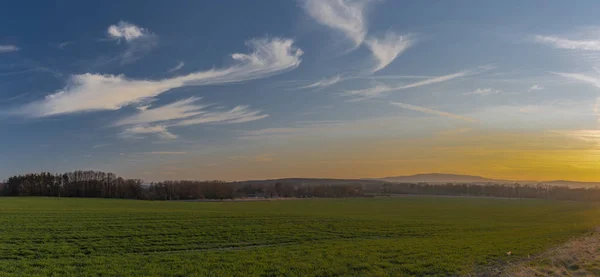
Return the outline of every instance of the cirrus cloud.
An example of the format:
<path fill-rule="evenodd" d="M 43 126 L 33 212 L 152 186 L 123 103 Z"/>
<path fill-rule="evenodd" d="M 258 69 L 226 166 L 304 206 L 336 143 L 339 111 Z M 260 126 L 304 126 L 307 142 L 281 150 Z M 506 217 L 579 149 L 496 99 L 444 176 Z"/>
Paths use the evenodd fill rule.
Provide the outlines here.
<path fill-rule="evenodd" d="M 353 41 L 355 47 L 358 47 L 364 41 L 367 31 L 366 21 L 364 15 L 364 6 L 371 1 L 367 0 L 347 1 L 349 0 L 305 0 L 304 7 L 307 13 L 320 24 L 341 32 L 349 39 Z"/>
<path fill-rule="evenodd" d="M 388 93 L 395 91 L 413 88 L 443 82 L 449 81 L 455 79 L 472 75 L 478 74 L 491 69 L 494 67 L 488 66 L 482 66 L 475 69 L 470 70 L 466 70 L 451 74 L 435 77 L 430 78 L 412 83 L 404 85 L 397 86 L 379 85 L 369 88 L 360 90 L 351 90 L 347 91 L 342 95 L 353 97 L 353 101 L 358 101 L 382 96 Z"/>
<path fill-rule="evenodd" d="M 373 73 L 378 71 L 386 67 L 391 63 L 401 54 L 405 51 L 416 42 L 412 35 L 401 36 L 393 32 L 387 32 L 382 38 L 370 38 L 365 41 L 366 44 L 369 48 L 377 61 L 376 65 L 372 71 Z"/>
<path fill-rule="evenodd" d="M 20 48 L 14 45 L 0 45 L 0 53 L 5 53 L 19 51 L 20 49 Z"/>
<path fill-rule="evenodd" d="M 139 80 L 127 78 L 123 75 L 106 75 L 90 73 L 71 76 L 66 86 L 61 90 L 47 96 L 43 99 L 25 105 L 12 113 L 33 117 L 41 117 L 82 112 L 109 110 L 114 110 L 152 98 L 172 89 L 187 86 L 197 86 L 217 84 L 224 84 L 262 78 L 282 73 L 293 69 L 299 66 L 303 52 L 293 46 L 293 40 L 277 38 L 267 39 L 253 39 L 247 43 L 252 50 L 250 54 L 235 53 L 231 55 L 236 64 L 226 68 L 218 69 L 212 69 L 160 80 Z"/>
<path fill-rule="evenodd" d="M 537 35 L 533 38 L 539 43 L 546 44 L 554 47 L 554 48 L 571 50 L 594 51 L 600 51 L 600 40 L 576 40 L 554 36 L 547 36 Z"/>
<path fill-rule="evenodd" d="M 477 120 L 473 118 L 455 114 L 447 112 L 436 110 L 419 106 L 412 105 L 398 102 L 390 102 L 391 105 L 402 108 L 414 111 L 416 111 L 429 114 L 436 115 L 444 117 L 456 119 L 469 122 L 477 122 Z"/>
<path fill-rule="evenodd" d="M 184 126 L 211 123 L 218 123 L 223 124 L 248 122 L 264 118 L 269 115 L 263 114 L 261 110 L 253 110 L 246 106 L 237 106 L 229 110 L 225 110 L 216 108 L 209 110 L 212 105 L 198 104 L 199 98 L 192 97 L 155 108 L 138 109 L 136 114 L 126 117 L 114 123 L 114 126 L 135 125 L 141 125 L 155 123 L 159 123 L 165 126 Z"/>
<path fill-rule="evenodd" d="M 220 108 L 208 109 L 213 105 L 200 104 L 196 103 L 201 99 L 192 97 L 187 99 L 181 100 L 155 108 L 150 108 L 138 109 L 136 114 L 126 117 L 114 123 L 113 126 L 129 126 L 119 135 L 123 138 L 142 138 L 142 135 L 155 134 L 164 139 L 173 139 L 178 137 L 167 129 L 171 127 L 196 125 L 203 124 L 229 124 L 250 122 L 268 117 L 268 114 L 264 114 L 261 110 L 255 110 L 251 109 L 247 106 L 237 106 L 231 109 L 227 110 Z"/>
<path fill-rule="evenodd" d="M 138 126 L 134 126 L 126 129 L 118 135 L 125 139 L 139 139 L 143 138 L 141 135 L 155 134 L 159 138 L 168 140 L 171 139 L 175 139 L 179 137 L 172 133 L 167 130 L 166 126 L 162 125 L 157 125 L 153 126 L 149 125 L 140 125 Z"/>
<path fill-rule="evenodd" d="M 478 89 L 468 92 L 462 94 L 465 95 L 475 95 L 486 96 L 492 94 L 500 93 L 500 91 L 499 90 L 495 90 L 491 88 L 478 88 Z"/>

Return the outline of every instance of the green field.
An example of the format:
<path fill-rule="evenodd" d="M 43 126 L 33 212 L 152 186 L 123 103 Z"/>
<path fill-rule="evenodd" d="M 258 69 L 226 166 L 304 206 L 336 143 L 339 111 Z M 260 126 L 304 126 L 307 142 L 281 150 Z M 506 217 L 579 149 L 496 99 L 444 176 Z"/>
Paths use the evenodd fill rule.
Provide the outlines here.
<path fill-rule="evenodd" d="M 379 276 L 430 275 L 441 276 L 465 274 L 503 261 L 523 258 L 586 232 L 600 223 L 600 211 L 596 205 L 587 203 L 524 200 L 428 197 L 403 197 L 383 199 L 330 199 L 247 202 L 169 202 L 101 199 L 0 198 L 0 276 Z"/>

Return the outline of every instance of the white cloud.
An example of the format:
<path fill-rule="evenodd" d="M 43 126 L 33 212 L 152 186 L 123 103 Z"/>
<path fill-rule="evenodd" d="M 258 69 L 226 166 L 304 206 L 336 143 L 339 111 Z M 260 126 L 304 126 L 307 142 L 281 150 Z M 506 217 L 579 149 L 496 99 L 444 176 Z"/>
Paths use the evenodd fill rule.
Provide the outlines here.
<path fill-rule="evenodd" d="M 398 35 L 392 32 L 387 32 L 383 38 L 370 38 L 365 41 L 366 44 L 372 52 L 374 56 L 377 61 L 377 65 L 373 68 L 372 73 L 376 72 L 386 67 L 387 66 L 406 50 L 414 44 L 415 40 L 411 35 L 404 36 Z"/>
<path fill-rule="evenodd" d="M 110 144 L 95 144 L 97 145 L 93 145 L 92 148 L 93 149 L 107 147 L 112 145 Z"/>
<path fill-rule="evenodd" d="M 397 86 L 377 85 L 371 88 L 360 90 L 350 90 L 345 92 L 344 95 L 352 97 L 355 97 L 355 100 L 362 100 L 381 96 L 387 93 L 395 91 L 418 87 L 447 81 L 454 79 L 468 76 L 480 73 L 492 69 L 488 66 L 484 66 L 474 70 L 470 70 L 462 71 L 455 73 L 447 75 L 430 78 L 420 81 L 404 85 Z"/>
<path fill-rule="evenodd" d="M 494 90 L 490 88 L 478 88 L 478 89 L 468 92 L 462 94 L 465 95 L 477 95 L 484 96 L 497 93 L 501 92 L 498 90 Z"/>
<path fill-rule="evenodd" d="M 364 14 L 364 6 L 371 1 L 365 0 L 306 0 L 304 7 L 308 14 L 319 23 L 328 27 L 342 32 L 345 36 L 353 41 L 355 47 L 359 46 L 365 38 L 367 32 L 366 21 Z"/>
<path fill-rule="evenodd" d="M 414 44 L 415 40 L 412 35 L 408 35 L 402 36 L 390 31 L 386 32 L 383 37 L 371 37 L 365 40 L 367 33 L 366 5 L 374 0 L 305 0 L 304 8 L 308 14 L 320 24 L 341 32 L 349 39 L 354 42 L 354 48 L 358 47 L 364 42 L 371 51 L 376 60 L 376 64 L 371 71 L 374 73 L 384 68 L 394 61 L 397 57 Z"/>
<path fill-rule="evenodd" d="M 17 46 L 13 45 L 0 45 L 0 53 L 5 53 L 18 51 L 20 50 Z"/>
<path fill-rule="evenodd" d="M 574 73 L 569 73 L 551 72 L 551 73 L 567 78 L 587 83 L 597 87 L 600 88 L 600 78 L 596 77 L 589 76 L 584 74 Z"/>
<path fill-rule="evenodd" d="M 177 135 L 170 133 L 164 125 L 157 125 L 153 126 L 149 125 L 140 125 L 138 126 L 134 126 L 126 129 L 120 133 L 120 137 L 127 139 L 138 139 L 143 138 L 138 135 L 156 134 L 159 138 L 164 139 L 174 139 L 178 137 Z"/>
<path fill-rule="evenodd" d="M 339 75 L 337 75 L 332 77 L 321 80 L 312 84 L 300 87 L 298 88 L 300 89 L 319 88 L 324 88 L 335 84 L 343 80 L 341 76 Z"/>
<path fill-rule="evenodd" d="M 187 152 L 181 151 L 152 151 L 148 152 L 139 152 L 134 154 L 144 154 L 161 155 L 183 155 L 187 154 Z"/>
<path fill-rule="evenodd" d="M 545 88 L 541 86 L 536 84 L 536 85 L 531 86 L 528 91 L 529 92 L 538 90 L 542 90 Z"/>
<path fill-rule="evenodd" d="M 208 105 L 198 105 L 192 104 L 201 98 L 190 98 L 178 101 L 157 108 L 151 109 L 146 106 L 142 109 L 138 109 L 138 113 L 134 115 L 122 119 L 113 124 L 116 126 L 139 124 L 145 124 L 185 118 L 205 113 L 203 110 Z"/>
<path fill-rule="evenodd" d="M 114 25 L 110 25 L 107 30 L 107 35 L 111 38 L 120 40 L 123 39 L 127 42 L 130 42 L 143 37 L 150 35 L 149 31 L 145 29 L 121 20 L 118 24 Z"/>
<path fill-rule="evenodd" d="M 166 127 L 171 126 L 182 126 L 211 123 L 217 123 L 224 124 L 249 122 L 267 117 L 268 115 L 259 110 L 252 110 L 247 106 L 237 106 L 229 110 L 206 110 L 210 105 L 195 104 L 200 98 L 189 98 L 155 108 L 151 109 L 138 110 L 136 114 L 122 119 L 116 122 L 114 126 L 135 125 L 146 125 L 152 123 L 161 123 L 161 125 Z"/>
<path fill-rule="evenodd" d="M 268 128 L 256 130 L 248 131 L 244 134 L 248 137 L 270 136 L 283 135 L 292 134 L 305 131 L 305 127 L 280 127 L 276 128 Z"/>
<path fill-rule="evenodd" d="M 229 124 L 250 122 L 268 117 L 268 114 L 263 114 L 261 110 L 253 110 L 246 106 L 237 106 L 229 110 L 208 110 L 209 105 L 196 104 L 199 98 L 189 98 L 155 108 L 138 109 L 137 113 L 117 121 L 113 126 L 122 126 L 135 125 L 126 129 L 120 136 L 126 138 L 140 138 L 142 134 L 152 134 L 157 133 L 163 138 L 176 138 L 177 136 L 169 132 L 168 128 L 174 126 L 185 126 L 203 124 Z"/>
<path fill-rule="evenodd" d="M 63 49 L 67 46 L 71 44 L 73 44 L 73 42 L 71 41 L 65 41 L 67 42 L 63 42 L 56 45 L 59 49 Z"/>
<path fill-rule="evenodd" d="M 550 45 L 556 48 L 563 49 L 573 50 L 594 51 L 600 51 L 600 40 L 575 40 L 553 36 L 548 36 L 536 35 L 534 38 L 537 42 Z"/>
<path fill-rule="evenodd" d="M 477 120 L 469 117 L 459 115 L 441 111 L 431 109 L 423 107 L 406 104 L 398 102 L 390 102 L 390 105 L 391 104 L 398 107 L 411 110 L 440 116 L 445 117 L 471 122 L 477 122 Z"/>
<path fill-rule="evenodd" d="M 149 32 L 148 30 L 124 21 L 120 21 L 119 23 L 108 27 L 107 32 L 108 37 L 119 42 L 126 41 L 127 47 L 121 55 L 120 59 L 122 64 L 132 62 L 140 58 L 144 54 L 152 50 L 157 44 L 158 36 Z"/>
<path fill-rule="evenodd" d="M 379 84 L 373 87 L 365 89 L 359 90 L 352 90 L 346 91 L 343 95 L 351 97 L 353 97 L 353 101 L 358 101 L 377 97 L 381 96 L 386 93 L 388 93 L 394 91 L 393 87 L 388 86 Z"/>
<path fill-rule="evenodd" d="M 238 53 L 230 55 L 238 64 L 222 69 L 213 69 L 161 80 L 137 80 L 127 78 L 123 75 L 105 75 L 88 73 L 72 76 L 65 88 L 40 100 L 28 104 L 13 113 L 36 117 L 41 117 L 61 114 L 105 110 L 117 110 L 125 106 L 141 102 L 161 94 L 169 90 L 181 87 L 231 83 L 271 76 L 291 70 L 299 66 L 303 52 L 293 46 L 293 40 L 287 39 L 274 38 L 251 40 L 248 44 L 253 51 L 249 54 Z"/>
<path fill-rule="evenodd" d="M 243 123 L 257 120 L 265 118 L 269 115 L 261 113 L 263 112 L 259 110 L 252 110 L 247 106 L 237 106 L 232 109 L 228 111 L 221 111 L 209 112 L 187 119 L 181 121 L 174 124 L 174 126 L 183 126 L 210 123 L 232 124 L 233 123 Z"/>
<path fill-rule="evenodd" d="M 185 63 L 181 61 L 177 63 L 177 65 L 169 69 L 167 72 L 170 73 L 177 71 L 184 67 Z"/>
<path fill-rule="evenodd" d="M 240 131 L 238 138 L 244 140 L 264 142 L 265 141 L 279 141 L 286 144 L 296 141 L 303 142 L 311 140 L 320 141 L 325 137 L 338 139 L 342 141 L 346 139 L 353 138 L 395 137 L 408 134 L 413 135 L 437 135 L 441 130 L 452 128 L 465 127 L 464 122 L 460 121 L 441 120 L 437 117 L 418 117 L 402 115 L 402 116 L 383 117 L 379 118 L 375 117 L 337 121 L 320 121 L 289 123 L 284 126 L 272 128 L 268 128 L 246 131 Z"/>

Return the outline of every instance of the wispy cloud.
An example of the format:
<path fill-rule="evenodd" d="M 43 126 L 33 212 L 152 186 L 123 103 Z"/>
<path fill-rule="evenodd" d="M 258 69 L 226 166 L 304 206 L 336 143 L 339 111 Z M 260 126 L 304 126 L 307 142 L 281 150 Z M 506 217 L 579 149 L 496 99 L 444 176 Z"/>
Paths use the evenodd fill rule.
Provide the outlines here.
<path fill-rule="evenodd" d="M 181 61 L 177 63 L 177 65 L 167 70 L 169 71 L 166 72 L 171 73 L 177 71 L 184 67 L 185 63 Z"/>
<path fill-rule="evenodd" d="M 353 41 L 355 47 L 358 47 L 363 41 L 367 33 L 366 21 L 364 15 L 364 8 L 367 3 L 372 1 L 366 0 L 356 0 L 352 1 L 348 0 L 306 0 L 304 3 L 304 7 L 307 13 L 320 24 L 341 32 L 349 39 Z"/>
<path fill-rule="evenodd" d="M 388 93 L 395 91 L 418 87 L 452 80 L 458 78 L 464 77 L 477 74 L 492 69 L 488 66 L 484 66 L 473 70 L 467 70 L 447 75 L 430 78 L 420 81 L 404 85 L 397 86 L 377 85 L 371 88 L 359 90 L 350 90 L 345 92 L 344 95 L 349 96 L 355 98 L 354 100 L 362 100 L 381 96 Z"/>
<path fill-rule="evenodd" d="M 60 43 L 56 46 L 60 49 L 64 49 L 67 46 L 71 44 L 73 44 L 73 42 L 71 41 L 68 41 Z"/>
<path fill-rule="evenodd" d="M 542 90 L 545 88 L 541 86 L 536 84 L 536 85 L 531 86 L 528 90 L 528 92 L 536 91 L 538 90 Z"/>
<path fill-rule="evenodd" d="M 143 154 L 160 155 L 184 155 L 188 153 L 189 152 L 181 151 L 152 151 L 148 152 L 139 152 L 135 154 Z"/>
<path fill-rule="evenodd" d="M 153 134 L 157 136 L 162 139 L 176 139 L 178 136 L 174 134 L 170 133 L 164 125 L 153 125 L 155 126 L 147 125 L 142 125 L 138 126 L 134 126 L 126 129 L 118 135 L 125 139 L 140 139 L 144 137 L 139 135 L 144 135 Z"/>
<path fill-rule="evenodd" d="M 341 95 L 347 96 L 352 98 L 351 102 L 352 101 L 361 101 L 367 99 L 379 97 L 395 90 L 394 87 L 390 86 L 379 84 L 370 88 L 358 90 L 350 90 L 346 91 Z"/>
<path fill-rule="evenodd" d="M 365 79 L 428 79 L 436 76 L 431 76 L 413 75 L 378 75 L 374 76 L 357 76 L 352 78 Z"/>
<path fill-rule="evenodd" d="M 287 39 L 274 38 L 272 39 L 258 39 L 252 40 L 248 43 L 252 51 L 249 55 L 238 53 L 230 55 L 238 64 L 222 69 L 213 69 L 161 80 L 137 80 L 127 78 L 123 75 L 103 75 L 90 73 L 72 76 L 65 88 L 40 100 L 27 104 L 12 113 L 19 114 L 34 117 L 40 117 L 63 114 L 104 110 L 117 110 L 125 106 L 137 103 L 159 95 L 169 90 L 186 86 L 195 86 L 230 83 L 267 77 L 291 70 L 299 66 L 303 52 L 293 46 L 293 40 Z"/>
<path fill-rule="evenodd" d="M 216 109 L 208 110 L 209 105 L 198 104 L 197 101 L 201 98 L 189 98 L 155 108 L 138 109 L 137 113 L 117 121 L 113 126 L 125 126 L 136 125 L 136 126 L 125 129 L 125 136 L 132 135 L 132 132 L 136 135 L 158 133 L 163 134 L 163 137 L 170 138 L 168 127 L 177 126 L 185 126 L 203 124 L 229 124 L 249 122 L 269 117 L 260 110 L 253 110 L 246 106 L 237 106 L 229 110 Z M 160 124 L 155 126 L 150 127 L 150 124 Z"/>
<path fill-rule="evenodd" d="M 114 25 L 110 25 L 107 30 L 107 34 L 109 38 L 120 40 L 124 40 L 127 42 L 131 42 L 138 39 L 152 35 L 149 31 L 145 29 L 132 24 L 125 21 L 120 21 L 119 23 Z"/>
<path fill-rule="evenodd" d="M 0 53 L 5 53 L 19 51 L 20 49 L 20 48 L 14 45 L 0 45 Z"/>
<path fill-rule="evenodd" d="M 332 77 L 324 79 L 309 85 L 304 86 L 297 88 L 299 89 L 324 88 L 338 83 L 344 79 L 339 75 L 337 75 Z"/>
<path fill-rule="evenodd" d="M 419 117 L 400 115 L 402 116 L 382 117 L 370 117 L 358 119 L 331 121 L 316 121 L 289 123 L 280 127 L 275 127 L 244 131 L 239 132 L 238 138 L 242 140 L 265 142 L 263 141 L 278 141 L 287 144 L 297 141 L 320 140 L 324 137 L 339 139 L 341 141 L 351 138 L 369 138 L 385 136 L 395 137 L 396 135 L 411 133 L 411 134 L 436 135 L 441 130 L 447 129 L 451 126 L 460 127 L 465 127 L 463 121 L 457 122 L 451 122 L 434 117 L 425 116 Z"/>
<path fill-rule="evenodd" d="M 286 138 L 295 136 L 303 134 L 312 134 L 326 132 L 333 129 L 338 128 L 344 122 L 311 122 L 309 123 L 302 124 L 296 127 L 280 127 L 259 129 L 257 130 L 245 131 L 242 136 L 240 136 L 241 139 L 250 140 L 260 140 L 274 138 Z"/>
<path fill-rule="evenodd" d="M 402 36 L 397 34 L 393 32 L 386 32 L 383 38 L 368 38 L 365 42 L 373 54 L 377 62 L 376 66 L 372 70 L 373 73 L 378 71 L 386 67 L 393 61 L 402 53 L 415 43 L 414 36 L 410 35 Z"/>
<path fill-rule="evenodd" d="M 92 148 L 93 149 L 107 147 L 112 145 L 110 144 L 95 144 L 97 145 L 93 145 Z"/>
<path fill-rule="evenodd" d="M 155 108 L 138 109 L 136 114 L 122 119 L 116 122 L 113 126 L 135 125 L 155 123 L 160 123 L 165 126 L 183 126 L 210 123 L 219 123 L 223 124 L 248 122 L 268 117 L 259 110 L 253 110 L 246 106 L 237 106 L 229 110 L 216 109 L 208 110 L 207 108 L 211 106 L 197 103 L 200 98 L 189 98 Z"/>
<path fill-rule="evenodd" d="M 206 112 L 202 110 L 209 105 L 204 105 L 194 104 L 201 98 L 189 98 L 151 109 L 146 106 L 138 111 L 135 115 L 129 116 L 118 121 L 113 125 L 117 126 L 137 124 L 144 124 L 153 123 L 185 118 L 205 113 Z"/>
<path fill-rule="evenodd" d="M 587 83 L 597 87 L 600 88 L 600 78 L 578 73 L 567 73 L 555 72 L 551 72 L 551 73 L 567 78 Z"/>
<path fill-rule="evenodd" d="M 398 107 L 406 109 L 435 115 L 461 120 L 469 122 L 477 122 L 477 120 L 472 118 L 455 114 L 437 110 L 435 110 L 419 106 L 412 105 L 398 102 L 390 102 L 390 105 L 391 104 Z"/>
<path fill-rule="evenodd" d="M 477 95 L 484 96 L 492 94 L 495 94 L 501 92 L 498 90 L 494 90 L 490 88 L 478 88 L 478 89 L 464 93 L 462 94 L 465 95 Z"/>
<path fill-rule="evenodd" d="M 72 44 L 75 42 L 71 41 L 64 41 L 66 42 L 56 43 L 50 43 L 49 46 L 60 50 L 64 50 L 67 46 Z"/>
<path fill-rule="evenodd" d="M 204 113 L 204 114 L 180 121 L 174 124 L 174 126 L 184 126 L 201 124 L 212 123 L 230 124 L 237 123 L 243 123 L 257 120 L 262 119 L 269 116 L 266 114 L 262 114 L 262 111 L 258 110 L 252 110 L 247 106 L 237 106 L 232 109 L 227 111 L 217 111 Z"/>
<path fill-rule="evenodd" d="M 600 40 L 576 40 L 554 36 L 548 36 L 536 35 L 534 38 L 537 42 L 549 45 L 559 49 L 577 50 L 588 51 L 600 51 Z"/>
<path fill-rule="evenodd" d="M 121 55 L 121 64 L 132 62 L 138 59 L 143 55 L 151 51 L 157 44 L 158 36 L 152 33 L 148 30 L 124 21 L 120 21 L 119 23 L 108 27 L 107 32 L 108 37 L 115 40 L 119 43 L 123 41 L 127 44 L 127 48 Z"/>

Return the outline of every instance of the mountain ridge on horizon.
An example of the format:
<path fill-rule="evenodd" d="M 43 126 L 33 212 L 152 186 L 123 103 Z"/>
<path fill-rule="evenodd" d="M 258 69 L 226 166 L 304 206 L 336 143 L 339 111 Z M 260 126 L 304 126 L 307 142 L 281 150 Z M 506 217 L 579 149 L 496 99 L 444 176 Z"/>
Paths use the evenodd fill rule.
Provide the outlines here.
<path fill-rule="evenodd" d="M 587 187 L 600 186 L 600 182 L 587 182 L 581 181 L 559 180 L 538 181 L 532 180 L 516 180 L 496 179 L 473 175 L 456 174 L 446 173 L 421 173 L 421 174 L 390 176 L 378 178 L 298 178 L 294 177 L 273 179 L 255 180 L 238 181 L 238 183 L 271 182 L 293 181 L 297 182 L 314 183 L 322 182 L 324 181 L 336 183 L 348 183 L 360 181 L 363 182 L 389 182 L 396 183 L 400 182 L 413 183 L 500 183 L 510 183 L 533 184 L 541 183 L 553 185 L 561 185 L 573 187 Z"/>

